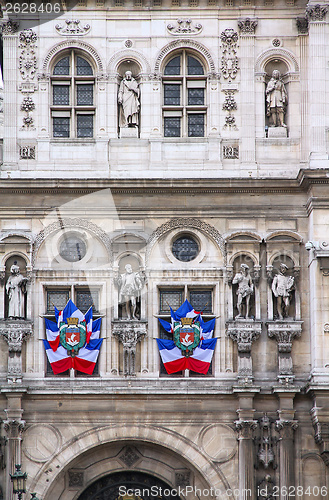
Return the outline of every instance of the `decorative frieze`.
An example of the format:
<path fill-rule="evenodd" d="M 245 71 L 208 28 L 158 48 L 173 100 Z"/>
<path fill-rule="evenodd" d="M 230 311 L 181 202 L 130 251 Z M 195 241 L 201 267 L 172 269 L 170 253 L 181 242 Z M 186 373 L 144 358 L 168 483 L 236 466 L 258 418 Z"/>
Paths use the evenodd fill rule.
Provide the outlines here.
<path fill-rule="evenodd" d="M 228 28 L 221 33 L 222 49 L 221 67 L 221 71 L 223 76 L 226 80 L 230 81 L 236 78 L 237 73 L 239 69 L 238 63 L 237 50 L 238 35 L 236 31 L 232 28 Z"/>
<path fill-rule="evenodd" d="M 254 35 L 255 33 L 256 28 L 258 24 L 258 19 L 245 18 L 243 19 L 238 20 L 238 25 L 240 32 L 240 34 L 245 35 Z"/>
<path fill-rule="evenodd" d="M 3 35 L 14 35 L 18 32 L 19 26 L 19 22 L 13 21 L 14 20 L 9 20 L 5 22 L 3 22 L 0 26 L 0 31 L 2 34 Z"/>
<path fill-rule="evenodd" d="M 273 322 L 267 322 L 268 332 L 268 336 L 271 338 L 275 338 L 278 344 L 278 380 L 282 383 L 287 383 L 285 384 L 293 383 L 294 379 L 293 364 L 291 354 L 293 340 L 301 336 L 302 327 L 303 321 L 275 321 Z"/>
<path fill-rule="evenodd" d="M 22 381 L 22 361 L 21 354 L 23 342 L 33 335 L 33 322 L 26 320 L 13 320 L 7 319 L 0 321 L 0 335 L 7 341 L 9 354 L 8 358 L 7 381 L 13 383 Z"/>
<path fill-rule="evenodd" d="M 21 76 L 23 80 L 29 80 L 34 78 L 37 67 L 36 48 L 37 35 L 32 29 L 28 29 L 21 32 L 19 36 L 20 43 L 19 48 L 21 51 L 19 59 L 19 68 Z"/>
<path fill-rule="evenodd" d="M 234 91 L 228 91 L 224 92 L 226 93 L 225 99 L 223 104 L 222 109 L 228 111 L 237 110 L 237 104 L 234 97 Z"/>
<path fill-rule="evenodd" d="M 123 374 L 126 376 L 136 376 L 135 366 L 136 350 L 137 343 L 147 336 L 147 321 L 134 321 L 130 320 L 126 321 L 116 321 L 112 322 L 112 334 L 123 344 Z"/>
<path fill-rule="evenodd" d="M 176 23 L 174 24 L 170 23 L 167 25 L 167 29 L 170 34 L 175 35 L 195 35 L 201 33 L 203 27 L 201 23 L 195 23 L 190 19 L 177 19 Z"/>
<path fill-rule="evenodd" d="M 76 19 L 77 20 L 72 20 L 69 19 L 65 20 L 65 25 L 57 24 L 55 27 L 57 33 L 63 36 L 83 36 L 88 34 L 91 28 L 92 27 L 88 24 L 83 25 L 85 26 L 80 26 L 80 20 Z"/>
<path fill-rule="evenodd" d="M 308 5 L 306 8 L 306 14 L 309 21 L 324 21 L 324 19 L 327 13 L 328 9 L 329 8 L 325 5 L 315 4 L 317 5 Z"/>
<path fill-rule="evenodd" d="M 296 22 L 298 33 L 299 34 L 308 34 L 309 26 L 308 18 L 306 17 L 298 17 L 296 18 Z"/>

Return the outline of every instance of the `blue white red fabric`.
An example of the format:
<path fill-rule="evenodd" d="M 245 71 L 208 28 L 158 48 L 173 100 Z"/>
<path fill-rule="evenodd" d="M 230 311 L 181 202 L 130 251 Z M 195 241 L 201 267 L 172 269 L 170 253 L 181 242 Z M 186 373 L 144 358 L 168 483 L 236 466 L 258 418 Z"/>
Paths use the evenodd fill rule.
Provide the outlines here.
<path fill-rule="evenodd" d="M 92 307 L 87 311 L 85 315 L 79 310 L 70 299 L 62 311 L 55 309 L 55 313 L 56 323 L 45 318 L 46 334 L 47 340 L 43 340 L 47 356 L 53 370 L 54 374 L 59 374 L 71 368 L 87 374 L 92 374 L 97 361 L 100 349 L 103 339 L 100 339 L 101 317 L 93 322 Z M 59 327 L 61 322 L 65 322 L 69 317 L 75 317 L 79 319 L 79 322 L 86 321 L 87 332 L 85 345 L 81 348 L 76 356 L 72 357 L 68 354 L 66 349 L 60 344 Z"/>
<path fill-rule="evenodd" d="M 173 325 L 174 321 L 179 321 L 184 317 L 191 317 L 200 322 L 201 332 L 201 339 L 199 344 L 194 350 L 192 355 L 188 357 L 184 356 L 179 348 L 175 344 L 173 340 L 157 339 L 160 355 L 165 368 L 168 374 L 174 373 L 183 370 L 188 369 L 205 375 L 208 372 L 212 359 L 217 340 L 216 338 L 212 338 L 215 325 L 215 318 L 207 322 L 203 321 L 201 313 L 194 310 L 190 303 L 186 300 L 182 306 L 175 312 L 171 310 L 171 323 L 159 318 L 159 322 L 167 332 L 173 332 Z"/>

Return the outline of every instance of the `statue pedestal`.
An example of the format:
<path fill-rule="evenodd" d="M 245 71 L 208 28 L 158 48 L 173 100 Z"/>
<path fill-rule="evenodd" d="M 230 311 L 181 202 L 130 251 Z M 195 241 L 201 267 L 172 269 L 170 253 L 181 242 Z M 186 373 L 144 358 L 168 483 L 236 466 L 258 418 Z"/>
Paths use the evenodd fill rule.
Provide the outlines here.
<path fill-rule="evenodd" d="M 120 130 L 120 138 L 138 138 L 138 127 L 121 127 Z"/>
<path fill-rule="evenodd" d="M 268 333 L 269 338 L 275 338 L 278 344 L 278 381 L 282 384 L 293 384 L 295 378 L 291 353 L 293 340 L 301 336 L 303 321 L 285 320 L 279 320 L 275 321 L 267 321 Z"/>
<path fill-rule="evenodd" d="M 147 322 L 143 320 L 114 320 L 112 323 L 112 335 L 118 339 L 123 345 L 123 374 L 126 376 L 136 376 L 135 366 L 136 350 L 137 343 L 147 336 L 148 329 L 147 328 Z"/>
<path fill-rule="evenodd" d="M 22 371 L 22 356 L 21 358 L 22 345 L 25 340 L 33 335 L 33 322 L 25 319 L 2 319 L 0 322 L 0 334 L 6 341 L 8 345 L 8 360 L 7 379 L 8 383 L 21 383 L 23 374 Z"/>
<path fill-rule="evenodd" d="M 287 127 L 269 127 L 268 132 L 268 138 L 287 138 Z"/>

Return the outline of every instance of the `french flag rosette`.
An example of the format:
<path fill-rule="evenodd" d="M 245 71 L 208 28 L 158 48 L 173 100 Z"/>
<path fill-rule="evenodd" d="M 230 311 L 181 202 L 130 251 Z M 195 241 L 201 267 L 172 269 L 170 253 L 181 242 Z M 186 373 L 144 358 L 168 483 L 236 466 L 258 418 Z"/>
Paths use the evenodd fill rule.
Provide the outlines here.
<path fill-rule="evenodd" d="M 56 307 L 54 307 L 56 323 L 46 318 L 45 317 L 46 334 L 47 340 L 43 340 L 44 345 L 48 359 L 54 374 L 58 374 L 66 371 L 71 368 L 90 375 L 93 373 L 96 364 L 103 339 L 100 339 L 101 318 L 93 321 L 92 306 L 84 315 L 70 299 L 63 310 L 59 311 Z"/>
<path fill-rule="evenodd" d="M 207 374 L 211 363 L 217 340 L 217 338 L 212 338 L 215 326 L 215 318 L 209 321 L 204 322 L 200 311 L 195 311 L 191 304 L 186 300 L 175 313 L 170 307 L 171 317 L 171 323 L 159 318 L 160 323 L 166 331 L 173 334 L 173 340 L 160 339 L 156 339 L 162 361 L 167 372 L 169 374 L 188 369 L 201 374 Z"/>

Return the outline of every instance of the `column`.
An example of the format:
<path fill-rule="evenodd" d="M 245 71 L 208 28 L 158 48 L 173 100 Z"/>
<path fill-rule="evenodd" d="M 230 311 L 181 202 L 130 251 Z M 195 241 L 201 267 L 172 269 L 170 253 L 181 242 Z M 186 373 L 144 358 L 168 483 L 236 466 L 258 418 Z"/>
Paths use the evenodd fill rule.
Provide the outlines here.
<path fill-rule="evenodd" d="M 239 408 L 237 411 L 239 418 L 235 423 L 238 436 L 239 466 L 239 489 L 240 495 L 238 500 L 256 500 L 255 471 L 255 466 L 254 432 L 257 427 L 258 423 L 254 418 L 253 400 L 255 393 L 255 388 L 249 391 L 236 389 L 235 392 L 239 392 Z"/>
<path fill-rule="evenodd" d="M 11 392 L 7 394 L 7 404 L 8 408 L 4 410 L 6 414 L 6 418 L 3 423 L 7 438 L 6 455 L 6 482 L 5 486 L 4 497 L 7 500 L 14 500 L 12 490 L 12 486 L 9 474 L 13 474 L 15 471 L 15 464 L 22 464 L 22 455 L 21 448 L 22 436 L 25 426 L 25 422 L 22 418 L 23 410 L 21 407 L 21 399 L 23 395 L 22 389 L 20 392 Z"/>
<path fill-rule="evenodd" d="M 325 131 L 326 119 L 326 108 L 325 104 L 326 88 L 326 26 L 325 19 L 328 8 L 324 5 L 314 4 L 310 3 L 307 8 L 306 11 L 309 22 L 309 84 L 309 92 L 310 104 L 309 108 L 310 130 L 310 149 L 311 153 L 310 162 L 310 166 L 314 168 L 328 166 L 327 158 L 326 149 Z"/>
<path fill-rule="evenodd" d="M 4 134 L 3 157 L 3 169 L 10 170 L 17 169 L 17 100 L 16 96 L 17 92 L 16 88 L 17 82 L 17 34 L 19 23 L 10 20 L 1 25 L 1 30 L 3 37 L 4 71 L 3 75 L 4 83 Z"/>
<path fill-rule="evenodd" d="M 308 21 L 306 17 L 301 17 L 296 19 L 300 52 L 300 84 L 301 94 L 300 98 L 301 120 L 301 162 L 308 162 L 309 148 L 308 119 L 307 115 L 308 105 L 308 72 L 307 68 L 308 64 Z"/>
<path fill-rule="evenodd" d="M 249 169 L 256 168 L 255 159 L 255 89 L 254 66 L 254 53 L 255 31 L 258 23 L 256 19 L 245 18 L 238 21 L 238 25 L 240 30 L 240 64 L 241 74 L 240 91 L 241 109 L 240 113 L 241 117 L 241 145 L 240 152 L 241 166 Z"/>

